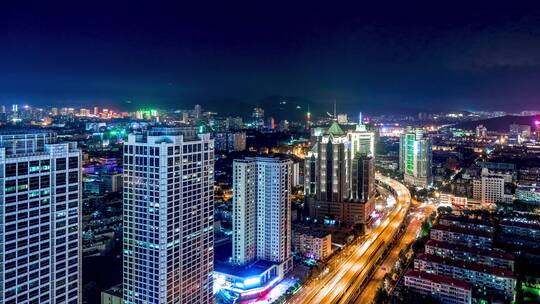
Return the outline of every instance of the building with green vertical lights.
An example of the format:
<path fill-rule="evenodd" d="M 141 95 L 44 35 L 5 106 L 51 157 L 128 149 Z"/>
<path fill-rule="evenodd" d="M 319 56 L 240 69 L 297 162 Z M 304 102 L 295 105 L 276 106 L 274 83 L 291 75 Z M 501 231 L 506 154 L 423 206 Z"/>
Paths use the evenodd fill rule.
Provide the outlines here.
<path fill-rule="evenodd" d="M 422 129 L 408 129 L 400 136 L 400 145 L 399 166 L 400 172 L 404 174 L 404 181 L 409 184 L 419 187 L 429 187 L 432 183 L 432 143 L 430 138 L 426 135 Z"/>

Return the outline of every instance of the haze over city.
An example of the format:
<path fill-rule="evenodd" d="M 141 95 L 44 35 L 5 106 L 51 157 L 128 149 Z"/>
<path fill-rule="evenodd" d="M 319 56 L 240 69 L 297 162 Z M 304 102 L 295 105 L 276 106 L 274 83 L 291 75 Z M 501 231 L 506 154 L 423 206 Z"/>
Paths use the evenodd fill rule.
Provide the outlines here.
<path fill-rule="evenodd" d="M 64 103 L 104 105 L 110 103 L 130 109 L 148 105 L 175 108 L 189 108 L 198 102 L 215 111 L 227 111 L 232 106 L 254 106 L 272 96 L 278 96 L 315 109 L 326 106 L 328 112 L 334 99 L 343 111 L 352 113 L 359 107 L 373 113 L 405 111 L 472 110 L 525 110 L 537 105 L 540 88 L 536 83 L 540 75 L 539 10 L 535 1 L 504 2 L 500 1 L 456 1 L 445 4 L 425 1 L 383 3 L 353 2 L 332 4 L 303 1 L 291 3 L 225 2 L 212 1 L 208 3 L 125 1 L 99 2 L 82 5 L 68 0 L 28 5 L 17 2 L 3 3 L 0 15 L 0 36 L 3 42 L 0 51 L 0 102 L 43 105 Z"/>

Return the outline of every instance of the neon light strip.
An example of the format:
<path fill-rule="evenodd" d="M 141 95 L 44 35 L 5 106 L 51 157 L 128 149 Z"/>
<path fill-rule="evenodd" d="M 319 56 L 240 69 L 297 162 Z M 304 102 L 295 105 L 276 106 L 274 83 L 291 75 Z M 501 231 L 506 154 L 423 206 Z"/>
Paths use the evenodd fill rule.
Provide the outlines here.
<path fill-rule="evenodd" d="M 232 287 L 230 288 L 224 287 L 224 289 L 230 290 L 240 294 L 240 296 L 244 296 L 256 294 L 264 291 L 271 287 L 280 280 L 280 277 L 277 277 L 271 281 L 266 285 L 252 290 L 246 291 L 242 290 Z"/>

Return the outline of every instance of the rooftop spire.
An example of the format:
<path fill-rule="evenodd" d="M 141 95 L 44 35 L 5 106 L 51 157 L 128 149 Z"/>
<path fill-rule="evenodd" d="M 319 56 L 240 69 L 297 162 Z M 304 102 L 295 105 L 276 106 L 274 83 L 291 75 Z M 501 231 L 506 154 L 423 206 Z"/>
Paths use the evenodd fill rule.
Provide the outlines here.
<path fill-rule="evenodd" d="M 328 134 L 331 135 L 343 135 L 345 134 L 337 122 L 333 122 L 332 124 L 327 131 Z"/>

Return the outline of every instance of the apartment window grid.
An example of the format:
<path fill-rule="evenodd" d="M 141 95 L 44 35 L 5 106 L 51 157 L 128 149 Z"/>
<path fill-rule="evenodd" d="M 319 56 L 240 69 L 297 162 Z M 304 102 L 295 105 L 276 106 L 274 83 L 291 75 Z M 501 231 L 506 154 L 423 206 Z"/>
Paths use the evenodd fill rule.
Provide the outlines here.
<path fill-rule="evenodd" d="M 429 261 L 415 261 L 415 269 L 430 272 L 435 274 L 453 278 L 465 281 L 475 285 L 475 286 L 501 292 L 504 294 L 511 294 L 513 289 L 514 279 L 512 278 L 505 278 L 492 274 L 480 272 L 473 270 L 461 268 Z"/>
<path fill-rule="evenodd" d="M 425 294 L 431 294 L 435 291 L 435 295 L 446 303 L 470 303 L 470 290 L 468 290 L 444 284 L 437 283 L 422 279 L 411 277 L 406 276 L 405 279 L 406 285 L 414 288 L 420 291 Z"/>
<path fill-rule="evenodd" d="M 279 262 L 286 261 L 290 256 L 290 220 L 288 212 L 289 204 L 290 177 L 288 173 L 291 169 L 291 162 L 287 160 L 270 158 L 247 158 L 243 160 L 234 160 L 234 183 L 235 199 L 233 203 L 234 212 L 233 217 L 235 221 L 233 225 L 233 251 L 236 263 L 243 264 L 252 260 L 257 259 Z M 241 222 L 248 214 L 252 214 L 247 221 Z"/>
<path fill-rule="evenodd" d="M 68 144 L 58 144 L 62 147 L 57 151 L 55 146 L 44 147 L 54 139 L 46 134 L 47 141 L 25 134 L 25 139 L 13 141 L 3 153 L 11 151 L 8 157 L 3 158 L 2 165 L 2 214 L 4 223 L 2 232 L 4 248 L 2 266 L 2 289 L 0 300 L 4 303 L 38 302 L 43 303 L 79 303 L 79 268 L 80 264 L 79 239 L 79 219 L 80 153 Z M 4 135 L 2 143 L 7 143 Z"/>
<path fill-rule="evenodd" d="M 142 276 L 146 273 L 133 277 L 133 266 L 143 264 L 143 259 L 132 260 L 128 255 L 124 262 L 124 286 L 135 286 L 136 290 L 125 288 L 126 303 L 145 303 L 143 294 L 147 292 L 146 303 L 198 303 L 211 302 L 213 255 L 213 145 L 207 142 L 190 144 L 162 144 L 152 147 L 146 144 L 138 148 L 126 145 L 124 150 L 127 154 L 125 158 L 126 167 L 125 188 L 126 219 L 130 218 L 129 206 L 132 202 L 131 190 L 132 176 L 139 176 L 146 171 L 150 172 L 148 182 L 155 186 L 152 192 L 133 198 L 140 207 L 148 207 L 148 201 L 154 207 L 135 214 L 135 219 L 130 220 L 137 222 L 137 218 L 153 212 L 147 221 L 139 225 L 141 229 L 131 233 L 129 225 L 125 225 L 125 236 L 144 236 L 146 231 L 153 237 L 149 238 L 153 243 L 152 254 L 146 271 L 151 280 L 146 280 Z M 150 153 L 149 165 L 140 172 L 130 172 L 130 151 Z M 166 259 L 160 257 L 160 247 L 166 247 Z M 135 247 L 131 243 L 124 247 L 125 253 Z M 141 187 L 149 187 L 143 181 L 139 180 Z M 136 285 L 145 285 L 138 289 Z M 149 281 L 153 284 L 142 284 Z M 144 229 L 150 224 L 150 229 Z"/>

